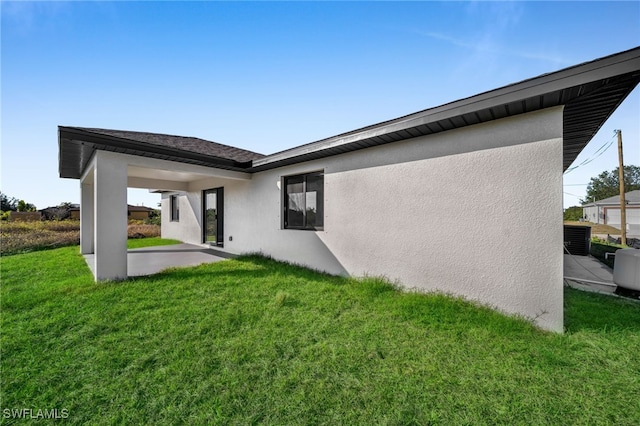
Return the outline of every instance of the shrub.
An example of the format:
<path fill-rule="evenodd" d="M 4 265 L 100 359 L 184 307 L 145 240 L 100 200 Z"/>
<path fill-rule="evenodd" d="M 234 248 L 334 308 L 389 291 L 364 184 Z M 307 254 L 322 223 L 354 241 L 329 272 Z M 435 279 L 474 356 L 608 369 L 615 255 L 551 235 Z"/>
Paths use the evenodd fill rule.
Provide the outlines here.
<path fill-rule="evenodd" d="M 161 210 L 159 209 L 154 209 L 149 212 L 149 217 L 144 220 L 144 224 L 152 225 L 156 225 L 160 226 L 161 224 Z"/>
<path fill-rule="evenodd" d="M 583 217 L 583 208 L 580 206 L 573 206 L 564 210 L 563 216 L 563 220 L 566 221 L 578 221 L 582 219 Z"/>
<path fill-rule="evenodd" d="M 150 217 L 144 221 L 145 224 L 152 225 L 160 226 L 161 224 L 161 216 L 159 215 L 150 216 Z"/>
<path fill-rule="evenodd" d="M 135 224 L 128 226 L 128 238 L 136 238 L 159 237 L 160 235 L 160 226 L 156 225 Z"/>
<path fill-rule="evenodd" d="M 57 221 L 19 222 L 3 221 L 0 227 L 0 238 L 2 242 L 0 246 L 0 254 L 7 255 L 26 252 L 79 244 L 80 238 L 80 222 L 75 220 Z M 148 225 L 128 225 L 128 238 L 160 237 L 160 227 L 156 225 Z"/>
<path fill-rule="evenodd" d="M 610 256 L 605 259 L 606 253 L 614 253 L 618 250 L 625 247 L 625 246 L 614 244 L 609 243 L 603 240 L 596 237 L 597 238 L 592 238 L 590 252 L 590 254 L 596 258 L 603 263 L 612 268 L 614 267 L 615 260 L 615 256 Z"/>
<path fill-rule="evenodd" d="M 0 248 L 0 254 L 4 255 L 79 244 L 79 221 L 74 221 L 50 222 L 45 221 L 41 222 L 3 222 L 0 228 L 0 237 L 2 241 Z"/>

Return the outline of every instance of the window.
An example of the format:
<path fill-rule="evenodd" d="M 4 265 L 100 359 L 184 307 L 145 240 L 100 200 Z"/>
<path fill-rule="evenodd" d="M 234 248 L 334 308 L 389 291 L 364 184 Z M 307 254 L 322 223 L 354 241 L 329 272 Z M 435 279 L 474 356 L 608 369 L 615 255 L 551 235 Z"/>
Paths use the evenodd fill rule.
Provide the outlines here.
<path fill-rule="evenodd" d="M 316 172 L 303 175 L 284 177 L 284 218 L 283 223 L 285 229 L 297 229 L 322 230 L 324 213 L 323 209 L 324 191 L 324 176 L 322 172 Z"/>
<path fill-rule="evenodd" d="M 224 188 L 220 187 L 203 191 L 203 215 L 203 243 L 223 247 L 224 243 Z"/>
<path fill-rule="evenodd" d="M 176 195 L 171 195 L 170 197 L 171 221 L 175 221 L 175 222 L 179 221 L 179 203 L 178 196 Z"/>

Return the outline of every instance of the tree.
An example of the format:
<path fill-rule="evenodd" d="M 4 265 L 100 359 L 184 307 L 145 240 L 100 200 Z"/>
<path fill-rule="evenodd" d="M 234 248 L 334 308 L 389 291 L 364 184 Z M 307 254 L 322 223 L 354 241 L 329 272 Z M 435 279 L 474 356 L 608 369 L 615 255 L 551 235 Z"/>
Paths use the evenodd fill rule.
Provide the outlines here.
<path fill-rule="evenodd" d="M 17 211 L 20 212 L 32 212 L 36 211 L 36 206 L 30 203 L 28 203 L 23 200 L 19 200 L 17 204 Z"/>
<path fill-rule="evenodd" d="M 564 210 L 563 219 L 563 220 L 568 221 L 577 221 L 583 218 L 583 207 L 579 206 L 572 206 Z"/>
<path fill-rule="evenodd" d="M 5 193 L 0 192 L 0 210 L 4 212 L 5 211 L 17 211 L 17 204 L 18 200 L 17 199 L 12 197 L 8 197 Z"/>
<path fill-rule="evenodd" d="M 69 202 L 64 202 L 56 206 L 47 208 L 42 210 L 43 215 L 46 220 L 64 220 L 70 218 L 71 215 L 70 210 L 73 205 Z"/>
<path fill-rule="evenodd" d="M 619 166 L 610 172 L 606 171 L 602 172 L 596 177 L 592 177 L 587 187 L 585 199 L 581 199 L 581 204 L 586 204 L 595 201 L 614 196 L 620 194 L 619 183 Z M 630 165 L 624 165 L 624 172 L 625 192 L 627 192 L 640 189 L 640 166 Z"/>

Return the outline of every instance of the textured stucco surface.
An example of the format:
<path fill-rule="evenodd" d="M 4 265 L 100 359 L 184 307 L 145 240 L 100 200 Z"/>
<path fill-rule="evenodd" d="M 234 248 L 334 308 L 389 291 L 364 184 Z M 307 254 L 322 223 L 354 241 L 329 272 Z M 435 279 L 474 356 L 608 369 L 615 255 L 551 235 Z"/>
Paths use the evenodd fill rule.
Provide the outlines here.
<path fill-rule="evenodd" d="M 93 242 L 95 255 L 94 275 L 97 280 L 118 279 L 127 278 L 127 166 L 115 152 L 97 151 L 94 156 L 93 167 L 93 177 L 94 193 L 93 204 L 94 222 L 93 226 L 94 236 Z"/>
<path fill-rule="evenodd" d="M 201 190 L 221 186 L 225 188 L 225 250 L 234 253 L 261 252 L 277 258 L 336 274 L 384 276 L 407 288 L 444 291 L 479 301 L 503 311 L 532 318 L 541 328 L 562 331 L 562 107 L 492 122 L 254 174 L 249 181 L 212 178 L 189 182 L 187 191 L 180 192 L 180 223 L 169 222 L 168 194 L 163 195 L 163 236 L 197 244 L 201 242 Z M 325 229 L 318 232 L 281 229 L 281 177 L 318 170 L 325 171 Z"/>

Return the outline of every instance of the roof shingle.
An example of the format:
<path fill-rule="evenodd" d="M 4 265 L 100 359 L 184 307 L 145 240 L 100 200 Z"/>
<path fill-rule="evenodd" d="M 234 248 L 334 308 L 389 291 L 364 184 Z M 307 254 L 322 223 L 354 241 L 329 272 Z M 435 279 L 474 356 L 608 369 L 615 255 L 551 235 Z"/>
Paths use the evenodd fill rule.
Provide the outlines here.
<path fill-rule="evenodd" d="M 86 132 L 139 142 L 187 151 L 222 158 L 239 162 L 246 162 L 265 157 L 265 155 L 242 149 L 194 137 L 189 137 L 143 132 L 90 128 L 72 127 Z"/>

